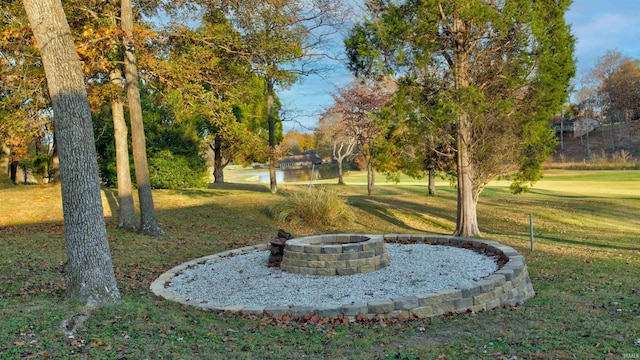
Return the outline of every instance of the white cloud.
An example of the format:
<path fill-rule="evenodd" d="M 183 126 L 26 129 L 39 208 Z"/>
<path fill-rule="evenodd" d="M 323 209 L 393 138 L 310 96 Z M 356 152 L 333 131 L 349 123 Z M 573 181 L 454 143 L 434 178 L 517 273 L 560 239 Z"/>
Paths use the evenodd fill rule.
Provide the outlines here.
<path fill-rule="evenodd" d="M 640 0 L 616 0 L 612 1 L 594 0 L 576 0 L 565 18 L 572 26 L 572 31 L 577 39 L 575 56 L 578 60 L 579 74 L 594 65 L 598 57 L 604 54 L 608 50 L 618 50 L 623 54 L 635 58 L 640 58 L 640 7 Z"/>

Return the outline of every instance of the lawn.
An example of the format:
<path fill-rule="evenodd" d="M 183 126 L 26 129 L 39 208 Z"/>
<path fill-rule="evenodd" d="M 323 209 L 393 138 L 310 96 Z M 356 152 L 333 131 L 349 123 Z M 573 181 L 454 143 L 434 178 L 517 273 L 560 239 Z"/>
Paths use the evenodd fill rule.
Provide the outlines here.
<path fill-rule="evenodd" d="M 345 178 L 347 186 L 334 186 L 328 179 L 315 185 L 329 187 L 344 196 L 357 214 L 355 223 L 339 228 L 317 228 L 274 223 L 265 210 L 274 197 L 260 184 L 229 184 L 210 189 L 180 191 L 160 190 L 153 192 L 158 218 L 167 234 L 157 239 L 116 229 L 116 192 L 105 188 L 103 195 L 108 234 L 123 305 L 91 310 L 88 320 L 79 327 L 74 338 L 68 338 L 60 328 L 62 320 L 87 309 L 64 299 L 65 251 L 59 186 L 15 186 L 0 182 L 0 359 L 38 358 L 61 359 L 296 359 L 300 358 L 391 359 L 569 359 L 636 358 L 640 356 L 640 171 L 580 171 L 552 170 L 528 194 L 510 195 L 507 182 L 495 181 L 482 194 L 478 208 L 480 227 L 484 236 L 515 248 L 525 256 L 537 295 L 521 307 L 478 313 L 399 322 L 345 323 L 339 320 L 304 323 L 267 318 L 242 318 L 229 314 L 214 314 L 168 302 L 153 295 L 147 287 L 159 274 L 184 261 L 229 249 L 266 242 L 282 227 L 297 236 L 330 232 L 421 233 L 451 234 L 455 226 L 456 192 L 445 180 L 438 183 L 438 197 L 428 197 L 426 183 L 403 178 L 399 184 L 387 183 L 379 177 L 373 197 L 366 196 L 365 176 L 356 172 Z M 529 252 L 529 214 L 534 218 L 535 252 Z"/>

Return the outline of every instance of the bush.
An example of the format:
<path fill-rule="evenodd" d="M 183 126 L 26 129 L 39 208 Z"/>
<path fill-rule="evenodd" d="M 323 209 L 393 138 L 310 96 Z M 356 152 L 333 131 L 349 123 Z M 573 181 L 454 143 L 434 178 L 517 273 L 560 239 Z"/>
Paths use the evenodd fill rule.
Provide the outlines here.
<path fill-rule="evenodd" d="M 170 150 L 162 150 L 152 155 L 149 159 L 149 167 L 150 183 L 152 188 L 163 189 L 174 189 L 201 188 L 205 187 L 208 181 L 208 174 L 205 166 L 204 161 L 200 162 L 186 157 L 172 154 Z"/>
<path fill-rule="evenodd" d="M 339 226 L 353 221 L 355 216 L 352 210 L 343 198 L 333 192 L 323 189 L 311 189 L 303 191 L 298 191 L 284 192 L 269 208 L 270 215 L 277 221 L 298 224 L 302 223 L 309 225 Z"/>
<path fill-rule="evenodd" d="M 599 153 L 592 153 L 589 160 L 585 159 L 581 162 L 565 162 L 565 158 L 561 156 L 561 163 L 549 163 L 545 164 L 545 169 L 585 170 L 640 170 L 640 162 L 634 158 L 632 153 L 624 149 L 622 149 L 614 153 L 609 156 L 605 150 L 601 149 Z"/>

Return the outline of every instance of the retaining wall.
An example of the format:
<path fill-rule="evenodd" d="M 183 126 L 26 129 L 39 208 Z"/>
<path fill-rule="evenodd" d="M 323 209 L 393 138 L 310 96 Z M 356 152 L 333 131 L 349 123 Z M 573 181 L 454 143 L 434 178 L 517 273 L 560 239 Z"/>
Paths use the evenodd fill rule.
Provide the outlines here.
<path fill-rule="evenodd" d="M 475 249 L 490 255 L 500 256 L 506 262 L 497 271 L 469 286 L 432 293 L 417 294 L 400 298 L 374 301 L 364 304 L 347 304 L 340 306 L 312 307 L 302 306 L 281 306 L 277 305 L 261 307 L 225 306 L 198 303 L 182 298 L 167 290 L 165 286 L 175 276 L 185 269 L 209 261 L 214 261 L 228 256 L 268 249 L 268 244 L 240 248 L 193 260 L 175 267 L 164 274 L 151 284 L 151 290 L 157 295 L 170 300 L 212 311 L 223 311 L 240 312 L 248 314 L 269 314 L 273 316 L 288 314 L 295 316 L 303 316 L 316 313 L 321 317 L 336 317 L 341 316 L 354 317 L 359 316 L 387 318 L 395 317 L 412 318 L 426 318 L 451 313 L 465 313 L 491 310 L 499 307 L 514 306 L 521 304 L 535 295 L 526 266 L 524 257 L 512 248 L 494 241 L 446 236 L 392 234 L 383 236 L 386 242 L 421 243 L 437 245 L 445 245 Z"/>

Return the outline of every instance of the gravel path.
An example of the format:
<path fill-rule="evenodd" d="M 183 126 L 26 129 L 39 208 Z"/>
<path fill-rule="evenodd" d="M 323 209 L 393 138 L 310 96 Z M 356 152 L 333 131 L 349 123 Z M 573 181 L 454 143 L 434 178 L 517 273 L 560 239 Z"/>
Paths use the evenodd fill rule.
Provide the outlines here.
<path fill-rule="evenodd" d="M 496 271 L 497 265 L 493 258 L 465 249 L 448 246 L 417 244 L 386 244 L 390 260 L 390 266 L 374 272 L 345 276 L 314 276 L 286 273 L 277 268 L 266 267 L 269 251 L 257 251 L 208 262 L 186 269 L 172 279 L 166 289 L 181 297 L 189 298 L 195 303 L 204 301 L 222 306 L 236 305 L 249 306 L 337 306 L 354 303 L 364 304 L 373 301 L 390 299 L 439 291 L 469 285 L 473 282 Z"/>

